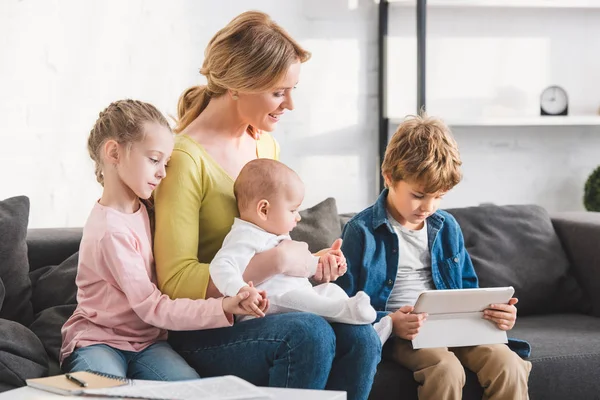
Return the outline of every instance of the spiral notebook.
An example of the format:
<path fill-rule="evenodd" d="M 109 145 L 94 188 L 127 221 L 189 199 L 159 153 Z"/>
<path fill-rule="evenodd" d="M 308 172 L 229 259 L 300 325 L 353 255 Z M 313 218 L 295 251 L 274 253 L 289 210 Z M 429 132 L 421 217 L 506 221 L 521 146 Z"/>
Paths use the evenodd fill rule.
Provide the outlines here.
<path fill-rule="evenodd" d="M 100 373 L 93 371 L 82 371 L 63 375 L 26 380 L 28 386 L 42 390 L 68 396 L 87 396 L 117 398 L 161 400 L 189 400 L 193 399 L 214 400 L 231 400 L 270 399 L 269 395 L 250 383 L 240 378 L 233 376 L 226 376 L 174 382 L 166 382 L 133 380 Z M 70 379 L 66 376 L 70 374 Z M 81 385 L 85 383 L 85 388 Z"/>
<path fill-rule="evenodd" d="M 101 374 L 93 371 L 81 371 L 72 373 L 42 378 L 30 379 L 26 380 L 27 385 L 31 387 L 63 395 L 82 395 L 89 391 L 108 389 L 131 384 L 132 383 L 129 379 L 105 374 Z"/>

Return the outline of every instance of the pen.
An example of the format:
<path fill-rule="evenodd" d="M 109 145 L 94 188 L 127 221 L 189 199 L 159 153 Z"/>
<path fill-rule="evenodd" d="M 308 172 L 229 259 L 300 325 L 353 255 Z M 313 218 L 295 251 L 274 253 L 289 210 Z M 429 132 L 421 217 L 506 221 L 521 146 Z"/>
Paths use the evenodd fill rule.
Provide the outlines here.
<path fill-rule="evenodd" d="M 77 384 L 81 387 L 86 387 L 88 386 L 87 382 L 84 381 L 68 373 L 65 375 L 67 379 Z"/>

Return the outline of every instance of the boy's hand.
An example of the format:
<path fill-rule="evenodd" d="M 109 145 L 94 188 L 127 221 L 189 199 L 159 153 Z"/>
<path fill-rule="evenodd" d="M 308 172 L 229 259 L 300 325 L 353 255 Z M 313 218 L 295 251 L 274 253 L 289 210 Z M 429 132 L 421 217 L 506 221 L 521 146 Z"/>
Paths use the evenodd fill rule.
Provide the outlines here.
<path fill-rule="evenodd" d="M 332 245 L 332 247 L 328 249 L 324 249 L 316 253 L 315 255 L 320 257 L 319 264 L 318 262 L 317 270 L 312 279 L 316 283 L 327 283 L 331 281 L 335 281 L 338 277 L 346 273 L 347 269 L 346 259 L 341 250 L 342 239 L 337 239 Z"/>
<path fill-rule="evenodd" d="M 506 331 L 512 329 L 515 325 L 517 314 L 517 310 L 515 306 L 518 302 L 518 298 L 511 298 L 507 304 L 491 304 L 489 308 L 484 311 L 483 318 L 489 320 L 493 322 L 497 325 L 498 329 Z"/>
<path fill-rule="evenodd" d="M 244 286 L 239 290 L 238 295 L 242 293 L 248 293 L 248 297 L 240 302 L 240 305 L 243 309 L 245 315 L 251 315 L 257 317 L 265 317 L 265 312 L 268 307 L 268 302 L 265 291 L 260 291 L 255 288 L 254 287 L 252 282 L 249 282 L 249 286 Z"/>
<path fill-rule="evenodd" d="M 426 320 L 427 314 L 423 313 L 417 314 L 411 314 L 415 307 L 406 305 L 390 315 L 393 325 L 393 333 L 400 338 L 408 340 L 413 340 L 419 332 L 420 328 Z"/>

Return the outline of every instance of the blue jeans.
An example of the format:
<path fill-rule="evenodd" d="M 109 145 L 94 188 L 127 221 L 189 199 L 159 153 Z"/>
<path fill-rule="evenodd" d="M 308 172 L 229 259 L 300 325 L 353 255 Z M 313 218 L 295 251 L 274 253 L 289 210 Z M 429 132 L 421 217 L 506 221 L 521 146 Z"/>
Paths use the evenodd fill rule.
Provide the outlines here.
<path fill-rule="evenodd" d="M 73 372 L 85 370 L 91 370 L 113 375 L 135 379 L 147 380 L 170 381 L 194 379 L 199 379 L 198 374 L 189 366 L 181 356 L 174 351 L 168 343 L 163 341 L 154 344 L 139 352 L 123 351 L 104 344 L 99 344 L 78 348 L 62 362 L 62 368 L 64 372 Z"/>
<path fill-rule="evenodd" d="M 236 375 L 256 385 L 262 386 L 342 390 L 346 391 L 348 400 L 360 400 L 367 399 L 381 354 L 381 342 L 371 325 L 330 324 L 321 317 L 307 313 L 286 313 L 269 315 L 263 318 L 257 318 L 234 324 L 233 327 L 195 331 L 170 332 L 169 341 L 172 345 L 202 377 L 229 375 Z"/>

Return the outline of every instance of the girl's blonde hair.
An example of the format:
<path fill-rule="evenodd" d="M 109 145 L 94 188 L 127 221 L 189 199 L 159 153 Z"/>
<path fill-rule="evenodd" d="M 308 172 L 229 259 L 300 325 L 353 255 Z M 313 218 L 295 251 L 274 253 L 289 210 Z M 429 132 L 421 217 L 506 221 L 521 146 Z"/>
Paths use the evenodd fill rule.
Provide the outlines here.
<path fill-rule="evenodd" d="M 163 115 L 151 104 L 135 100 L 127 99 L 117 101 L 112 103 L 105 109 L 100 114 L 90 133 L 88 140 L 88 152 L 95 165 L 95 172 L 97 181 L 103 186 L 104 180 L 102 171 L 103 167 L 101 154 L 103 145 L 109 140 L 114 140 L 121 145 L 128 147 L 132 144 L 143 140 L 144 136 L 144 125 L 147 123 L 157 123 L 170 129 L 169 123 Z"/>
<path fill-rule="evenodd" d="M 283 79 L 290 65 L 298 61 L 302 63 L 308 60 L 312 54 L 305 50 L 282 28 L 266 14 L 258 11 L 248 11 L 237 16 L 226 26 L 215 34 L 208 44 L 200 73 L 207 78 L 207 85 L 191 87 L 182 94 L 178 103 L 178 122 L 174 131 L 178 133 L 185 129 L 206 107 L 212 98 L 220 97 L 229 90 L 248 92 L 261 92 L 271 89 Z M 249 127 L 250 133 L 255 133 L 255 127 Z"/>
<path fill-rule="evenodd" d="M 382 166 L 382 175 L 389 178 L 392 184 L 402 180 L 423 186 L 425 193 L 431 194 L 448 191 L 460 182 L 462 175 L 460 168 L 462 164 L 459 153 L 457 144 L 453 137 L 449 128 L 442 120 L 428 116 L 424 112 L 420 115 L 407 117 L 399 126 L 387 146 Z"/>

